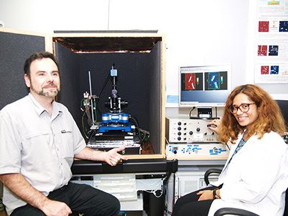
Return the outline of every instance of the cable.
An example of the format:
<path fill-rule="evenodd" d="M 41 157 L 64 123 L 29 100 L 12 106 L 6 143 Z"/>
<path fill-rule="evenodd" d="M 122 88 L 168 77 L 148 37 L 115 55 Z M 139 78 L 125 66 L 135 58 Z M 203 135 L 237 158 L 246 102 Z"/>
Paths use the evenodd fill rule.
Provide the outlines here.
<path fill-rule="evenodd" d="M 197 107 L 192 107 L 192 108 L 189 113 L 189 119 L 193 118 L 191 116 L 192 111 Z"/>
<path fill-rule="evenodd" d="M 165 138 L 166 144 L 168 144 L 169 146 L 170 143 L 168 139 L 167 138 L 166 136 Z"/>
<path fill-rule="evenodd" d="M 142 143 L 149 140 L 150 136 L 150 133 L 149 132 L 145 130 L 140 128 L 139 125 L 138 120 L 134 117 L 130 115 L 129 117 L 135 124 L 135 128 L 136 126 L 135 130 L 139 133 L 136 133 L 136 134 L 138 137 L 140 141 L 140 143 Z"/>
<path fill-rule="evenodd" d="M 100 108 L 99 104 L 101 99 L 101 96 L 109 80 L 110 76 L 109 74 L 108 74 L 103 85 L 98 97 L 98 100 L 95 99 L 96 107 L 97 105 L 96 110 L 99 112 L 100 116 L 103 112 Z M 105 102 L 104 105 L 105 107 Z"/>
<path fill-rule="evenodd" d="M 81 119 L 82 126 L 82 130 L 83 134 L 87 140 L 89 137 L 87 136 L 86 129 L 84 120 L 85 114 L 85 112 L 84 112 Z"/>
<path fill-rule="evenodd" d="M 230 146 L 226 143 L 224 144 L 227 146 L 228 150 L 230 150 Z"/>
<path fill-rule="evenodd" d="M 108 76 L 107 76 L 104 84 L 99 94 L 99 98 L 100 98 L 102 93 L 108 82 L 110 77 L 109 73 Z"/>

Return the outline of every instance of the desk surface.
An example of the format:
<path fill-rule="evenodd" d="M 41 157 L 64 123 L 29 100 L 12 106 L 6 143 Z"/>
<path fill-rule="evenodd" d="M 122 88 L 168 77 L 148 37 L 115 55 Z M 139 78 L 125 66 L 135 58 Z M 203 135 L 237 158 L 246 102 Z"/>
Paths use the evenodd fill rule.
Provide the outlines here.
<path fill-rule="evenodd" d="M 118 164 L 113 167 L 105 163 L 93 161 L 81 160 L 75 160 L 71 168 L 74 175 L 102 174 L 121 173 L 156 173 L 158 172 L 173 173 L 177 172 L 178 168 L 178 160 L 153 159 L 131 159 Z"/>

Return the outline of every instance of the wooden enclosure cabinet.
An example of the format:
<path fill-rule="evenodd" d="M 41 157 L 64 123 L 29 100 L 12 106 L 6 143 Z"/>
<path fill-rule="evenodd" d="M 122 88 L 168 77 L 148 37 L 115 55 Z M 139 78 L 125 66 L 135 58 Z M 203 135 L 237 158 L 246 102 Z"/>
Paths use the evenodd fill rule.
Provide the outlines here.
<path fill-rule="evenodd" d="M 117 84 L 119 96 L 124 100 L 128 102 L 128 106 L 122 111 L 128 113 L 136 119 L 142 129 L 150 132 L 150 136 L 151 152 L 132 155 L 126 155 L 131 159 L 136 159 L 165 158 L 165 152 L 165 43 L 164 36 L 156 32 L 125 32 L 121 31 L 113 32 L 109 31 L 81 32 L 56 32 L 53 34 L 38 34 L 26 32 L 21 32 L 10 29 L 0 28 L 0 45 L 1 49 L 0 56 L 0 73 L 1 77 L 0 84 L 0 110 L 7 104 L 16 100 L 27 94 L 27 90 L 24 84 L 23 75 L 23 67 L 25 59 L 34 52 L 47 50 L 54 53 L 59 61 L 61 77 L 61 91 L 57 100 L 67 106 L 81 130 L 83 113 L 80 108 L 84 92 L 90 92 L 89 85 L 89 72 L 90 74 L 92 91 L 93 95 L 99 96 L 99 109 L 106 110 L 104 105 L 111 93 L 111 83 L 106 81 L 113 64 L 118 71 Z"/>

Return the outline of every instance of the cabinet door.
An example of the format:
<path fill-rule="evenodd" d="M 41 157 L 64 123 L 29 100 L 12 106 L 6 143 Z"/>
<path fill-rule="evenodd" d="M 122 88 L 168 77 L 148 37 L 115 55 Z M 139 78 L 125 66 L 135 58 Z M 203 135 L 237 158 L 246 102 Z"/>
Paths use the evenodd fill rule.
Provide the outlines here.
<path fill-rule="evenodd" d="M 32 35 L 27 33 L 15 32 L 0 27 L 0 92 L 0 110 L 7 104 L 19 99 L 27 94 L 27 90 L 24 81 L 23 77 L 24 73 L 24 68 L 23 70 L 25 60 L 34 52 L 41 51 L 45 51 L 45 36 Z"/>

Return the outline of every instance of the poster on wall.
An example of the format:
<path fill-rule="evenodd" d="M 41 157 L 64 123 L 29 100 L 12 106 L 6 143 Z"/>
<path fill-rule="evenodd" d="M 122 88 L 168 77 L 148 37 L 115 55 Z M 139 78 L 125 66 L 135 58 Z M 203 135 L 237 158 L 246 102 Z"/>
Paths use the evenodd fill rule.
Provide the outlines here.
<path fill-rule="evenodd" d="M 257 9 L 257 29 L 256 33 L 255 74 L 255 83 L 288 83 L 288 0 L 258 0 Z"/>

